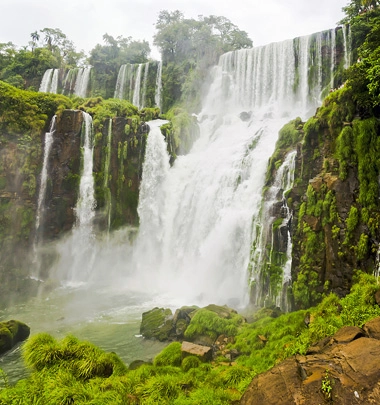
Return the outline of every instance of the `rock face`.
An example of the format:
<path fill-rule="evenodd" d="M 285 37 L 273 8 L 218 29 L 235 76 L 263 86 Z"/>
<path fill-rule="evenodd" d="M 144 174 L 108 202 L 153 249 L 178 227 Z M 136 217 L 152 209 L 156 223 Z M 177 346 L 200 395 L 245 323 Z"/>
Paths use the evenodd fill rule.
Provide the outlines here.
<path fill-rule="evenodd" d="M 42 240 L 50 240 L 56 238 L 63 233 L 71 229 L 75 221 L 75 214 L 74 210 L 77 201 L 80 175 L 81 155 L 80 151 L 81 143 L 81 135 L 83 119 L 83 115 L 82 111 L 76 110 L 65 110 L 57 119 L 57 128 L 54 134 L 49 163 L 49 179 L 46 190 L 45 205 L 46 207 L 43 220 L 43 227 Z"/>
<path fill-rule="evenodd" d="M 4 322 L 0 322 L 0 355 L 11 349 L 18 343 L 23 341 L 29 337 L 30 333 L 30 328 L 25 324 L 21 322 L 13 320 Z"/>
<path fill-rule="evenodd" d="M 380 391 L 379 387 L 380 375 L 380 341 L 377 332 L 380 328 L 380 318 L 376 318 L 364 325 L 363 329 L 355 327 L 345 327 L 339 330 L 333 337 L 322 340 L 312 347 L 305 356 L 298 355 L 288 359 L 264 373 L 254 378 L 241 400 L 240 404 L 245 405 L 295 404 L 300 405 L 331 403 L 338 404 L 380 404 Z"/>

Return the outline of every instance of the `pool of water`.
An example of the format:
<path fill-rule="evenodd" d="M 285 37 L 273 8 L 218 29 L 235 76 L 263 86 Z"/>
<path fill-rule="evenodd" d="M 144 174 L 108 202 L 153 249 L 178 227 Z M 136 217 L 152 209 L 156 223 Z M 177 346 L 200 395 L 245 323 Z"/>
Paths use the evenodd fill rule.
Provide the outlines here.
<path fill-rule="evenodd" d="M 152 360 L 167 344 L 145 339 L 140 336 L 140 325 L 142 313 L 157 306 L 164 306 L 174 309 L 174 304 L 169 302 L 163 297 L 152 298 L 146 295 L 129 291 L 118 291 L 111 288 L 83 286 L 60 288 L 45 296 L 32 299 L 27 302 L 0 310 L 0 321 L 15 319 L 23 322 L 30 326 L 32 335 L 42 332 L 48 332 L 59 340 L 69 333 L 82 340 L 87 340 L 95 344 L 104 350 L 114 352 L 127 364 L 137 359 L 147 361 Z M 21 355 L 21 349 L 20 345 L 0 357 L 0 366 L 7 374 L 10 382 L 14 382 L 28 375 L 28 370 L 24 367 Z"/>

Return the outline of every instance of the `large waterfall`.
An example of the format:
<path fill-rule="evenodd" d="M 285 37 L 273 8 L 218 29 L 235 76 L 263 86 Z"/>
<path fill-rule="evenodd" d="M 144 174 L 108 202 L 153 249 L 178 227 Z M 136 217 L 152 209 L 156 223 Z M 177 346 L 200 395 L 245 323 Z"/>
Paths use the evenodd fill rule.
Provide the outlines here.
<path fill-rule="evenodd" d="M 168 156 L 162 140 L 154 131 L 149 136 L 140 197 L 140 231 L 134 250 L 134 284 L 138 278 L 146 290 L 175 294 L 190 302 L 211 302 L 242 304 L 248 303 L 248 281 L 261 269 L 252 269 L 249 275 L 250 257 L 253 241 L 261 240 L 257 233 L 266 225 L 260 213 L 262 205 L 262 192 L 268 160 L 274 151 L 279 129 L 292 118 L 299 116 L 305 119 L 314 113 L 324 89 L 329 89 L 337 67 L 330 50 L 336 46 L 335 31 L 321 33 L 247 50 L 234 51 L 223 55 L 212 73 L 212 82 L 199 117 L 200 136 L 188 155 L 178 157 L 170 170 L 167 165 Z M 283 281 L 289 281 L 289 264 Z M 254 246 L 259 251 L 265 248 L 259 245 Z M 149 152 L 151 146 L 155 153 Z"/>

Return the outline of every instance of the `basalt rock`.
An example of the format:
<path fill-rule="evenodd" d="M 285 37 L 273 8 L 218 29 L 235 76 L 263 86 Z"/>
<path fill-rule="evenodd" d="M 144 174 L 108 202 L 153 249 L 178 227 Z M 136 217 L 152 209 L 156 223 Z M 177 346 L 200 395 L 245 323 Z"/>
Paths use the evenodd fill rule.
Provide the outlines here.
<path fill-rule="evenodd" d="M 298 355 L 284 361 L 265 373 L 254 378 L 241 400 L 240 404 L 244 405 L 267 404 L 302 405 L 332 403 L 339 405 L 348 404 L 380 404 L 380 392 L 379 388 L 380 372 L 378 365 L 380 361 L 380 336 L 377 332 L 380 328 L 380 318 L 376 318 L 360 328 L 348 326 L 340 329 L 334 336 L 324 339 L 313 346 L 305 356 Z"/>

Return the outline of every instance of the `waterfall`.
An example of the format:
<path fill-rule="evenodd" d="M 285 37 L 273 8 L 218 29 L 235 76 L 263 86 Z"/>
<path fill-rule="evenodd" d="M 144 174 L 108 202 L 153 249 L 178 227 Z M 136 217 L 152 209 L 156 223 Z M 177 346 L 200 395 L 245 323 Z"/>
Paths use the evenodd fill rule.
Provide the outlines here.
<path fill-rule="evenodd" d="M 110 117 L 108 127 L 108 133 L 107 140 L 106 153 L 104 169 L 104 181 L 103 185 L 106 205 L 107 215 L 107 228 L 109 232 L 111 222 L 111 216 L 112 206 L 111 193 L 109 189 L 109 185 L 110 165 L 111 159 L 112 137 L 112 120 Z"/>
<path fill-rule="evenodd" d="M 318 89 L 329 84 L 330 77 L 324 78 L 320 84 L 311 79 L 313 73 L 312 64 L 317 63 L 330 67 L 329 54 L 314 58 L 310 56 L 316 46 L 318 36 L 312 36 L 285 41 L 251 49 L 230 52 L 221 56 L 219 63 L 211 72 L 211 83 L 198 118 L 200 135 L 188 155 L 179 155 L 171 168 L 167 164 L 167 147 L 158 131 L 150 133 L 144 163 L 139 205 L 140 229 L 134 248 L 134 258 L 129 283 L 137 289 L 140 283 L 141 290 L 180 296 L 183 301 L 195 303 L 215 302 L 237 306 L 246 304 L 249 299 L 248 284 L 261 279 L 262 264 L 252 259 L 251 253 L 258 255 L 265 250 L 260 236 L 269 224 L 262 217 L 262 193 L 268 161 L 274 150 L 279 131 L 290 118 L 301 116 L 304 120 L 314 113 L 318 100 L 310 96 Z M 289 155 L 283 168 L 283 189 L 290 187 L 294 153 Z M 290 262 L 283 259 L 282 282 L 286 285 L 290 272 Z M 149 152 L 150 142 L 154 142 L 153 133 L 157 136 L 156 154 Z M 331 49 L 331 41 L 325 35 L 325 44 Z M 281 291 L 272 298 L 281 300 Z M 257 289 L 262 291 L 263 286 L 257 285 Z M 284 256 L 291 253 L 285 249 Z M 291 242 L 286 247 L 291 250 Z"/>
<path fill-rule="evenodd" d="M 347 69 L 351 64 L 351 40 L 352 40 L 351 36 L 351 32 L 350 25 L 347 24 L 342 27 L 343 38 L 344 44 L 344 68 Z"/>
<path fill-rule="evenodd" d="M 160 130 L 160 126 L 169 121 L 159 120 L 147 122 L 150 128 L 146 146 L 144 165 L 139 197 L 138 213 L 141 220 L 138 238 L 139 248 L 139 255 L 142 249 L 149 253 L 148 261 L 149 265 L 153 266 L 161 256 L 160 248 L 162 240 L 163 211 L 161 208 L 165 205 L 166 195 L 166 191 L 164 188 L 164 183 L 170 168 L 166 142 Z"/>
<path fill-rule="evenodd" d="M 43 224 L 43 219 L 45 208 L 45 200 L 48 176 L 48 163 L 53 142 L 53 138 L 56 128 L 56 116 L 54 115 L 50 123 L 49 131 L 45 133 L 43 157 L 43 164 L 40 179 L 40 184 L 37 205 L 34 240 L 33 245 L 33 267 L 32 269 L 31 278 L 38 280 L 41 280 L 41 259 L 39 249 L 40 251 L 40 243 L 42 239 L 42 233 L 41 224 Z"/>
<path fill-rule="evenodd" d="M 91 68 L 92 67 L 86 67 L 84 68 L 79 68 L 77 72 L 77 75 L 74 89 L 74 93 L 76 96 L 85 98 L 87 95 L 87 90 L 90 76 Z"/>
<path fill-rule="evenodd" d="M 330 50 L 331 56 L 331 66 L 330 70 L 331 74 L 331 83 L 330 85 L 333 90 L 334 88 L 334 73 L 336 65 L 336 34 L 335 29 L 332 29 L 330 32 L 331 40 L 330 38 L 331 52 Z"/>
<path fill-rule="evenodd" d="M 45 138 L 43 158 L 43 165 L 41 173 L 40 186 L 38 198 L 36 220 L 36 236 L 38 242 L 38 235 L 40 227 L 42 216 L 43 218 L 44 205 L 48 175 L 48 160 L 50 155 L 51 147 L 53 143 L 53 136 L 56 129 L 56 116 L 54 115 L 51 121 L 49 131 L 45 133 Z"/>
<path fill-rule="evenodd" d="M 155 104 L 160 110 L 161 113 L 161 101 L 162 81 L 162 63 L 160 60 L 158 63 L 156 79 L 155 96 Z"/>
<path fill-rule="evenodd" d="M 78 70 L 76 69 L 69 69 L 69 70 L 66 75 L 63 84 L 63 89 L 62 94 L 66 94 L 69 95 L 73 94 L 74 89 L 75 85 L 76 74 Z"/>
<path fill-rule="evenodd" d="M 78 285 L 76 284 L 90 281 L 95 258 L 95 248 L 94 246 L 95 238 L 93 230 L 93 221 L 95 214 L 96 201 L 94 195 L 93 162 L 93 140 L 92 119 L 89 114 L 83 112 L 83 121 L 81 137 L 82 139 L 82 168 L 80 178 L 79 190 L 77 203 L 75 208 L 76 222 L 71 236 L 65 243 L 60 246 L 62 260 L 57 269 L 59 279 L 64 281 L 70 285 Z"/>
<path fill-rule="evenodd" d="M 123 99 L 123 98 L 125 91 L 125 84 L 126 76 L 127 64 L 126 66 L 125 64 L 120 67 L 118 75 L 114 94 L 114 98 Z"/>
<path fill-rule="evenodd" d="M 323 77 L 322 60 L 322 33 L 317 33 L 316 36 L 316 52 L 315 59 L 313 65 L 317 67 L 316 78 L 316 83 L 314 93 L 314 100 L 315 98 L 317 104 L 321 104 L 322 92 Z"/>
<path fill-rule="evenodd" d="M 298 96 L 301 102 L 301 111 L 305 111 L 307 107 L 308 103 L 309 95 L 309 82 L 308 84 L 309 75 L 308 75 L 310 63 L 309 62 L 309 50 L 310 36 L 299 37 L 299 75 L 300 79 L 299 96 Z"/>
<path fill-rule="evenodd" d="M 142 100 L 141 104 L 141 108 L 144 108 L 146 105 L 146 97 L 147 83 L 148 77 L 149 63 L 148 61 L 145 65 L 144 75 L 143 84 Z"/>
<path fill-rule="evenodd" d="M 135 80 L 135 84 L 133 94 L 133 105 L 134 105 L 140 109 L 140 96 L 141 80 L 141 76 L 142 72 L 143 64 L 139 64 L 137 70 L 137 72 Z"/>
<path fill-rule="evenodd" d="M 58 83 L 59 69 L 47 69 L 44 74 L 40 85 L 39 92 L 55 93 L 56 95 L 58 87 Z"/>
<path fill-rule="evenodd" d="M 287 289 L 291 283 L 292 243 L 291 244 L 290 225 L 293 216 L 286 203 L 286 193 L 293 187 L 296 152 L 294 151 L 288 154 L 277 171 L 273 184 L 269 189 L 266 194 L 257 223 L 260 223 L 260 231 L 257 236 L 257 251 L 253 254 L 251 263 L 252 273 L 253 297 L 251 297 L 254 304 L 259 307 L 263 302 L 270 303 L 276 303 L 282 310 L 287 311 L 291 308 L 287 298 Z M 277 274 L 277 277 L 271 277 L 268 285 L 268 274 Z M 279 268 L 282 268 L 282 274 L 278 274 Z M 281 216 L 275 222 L 276 217 Z M 263 273 L 262 269 L 267 269 Z M 268 254 L 268 246 L 270 247 Z"/>
<path fill-rule="evenodd" d="M 91 233 L 92 222 L 94 215 L 94 210 L 96 203 L 94 196 L 93 162 L 93 148 L 92 119 L 90 115 L 84 112 L 83 111 L 84 124 L 83 147 L 83 167 L 80 180 L 79 193 L 79 197 L 76 209 L 77 227 L 88 227 Z"/>

